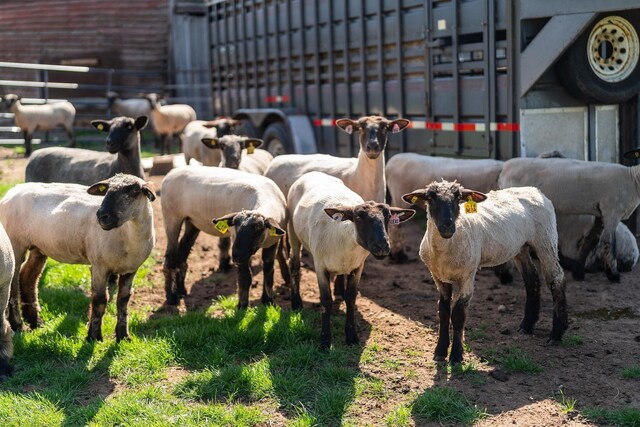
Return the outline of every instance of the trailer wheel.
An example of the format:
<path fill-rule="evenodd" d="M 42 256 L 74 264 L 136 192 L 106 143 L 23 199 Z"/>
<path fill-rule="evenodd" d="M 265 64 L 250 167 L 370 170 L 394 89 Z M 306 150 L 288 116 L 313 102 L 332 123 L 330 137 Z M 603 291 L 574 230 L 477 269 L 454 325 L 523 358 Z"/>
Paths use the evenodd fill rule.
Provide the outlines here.
<path fill-rule="evenodd" d="M 618 103 L 628 100 L 640 92 L 640 13 L 632 12 L 600 17 L 592 26 L 581 35 L 557 63 L 556 70 L 559 78 L 568 92 L 578 98 L 591 103 Z"/>
<path fill-rule="evenodd" d="M 241 120 L 242 124 L 235 129 L 234 133 L 238 135 L 244 135 L 251 138 L 260 138 L 260 134 L 258 129 L 252 124 L 249 118 L 242 118 Z"/>
<path fill-rule="evenodd" d="M 264 147 L 274 156 L 290 153 L 293 153 L 292 144 L 289 136 L 284 124 L 279 121 L 268 126 L 265 131 L 262 138 L 264 142 Z"/>

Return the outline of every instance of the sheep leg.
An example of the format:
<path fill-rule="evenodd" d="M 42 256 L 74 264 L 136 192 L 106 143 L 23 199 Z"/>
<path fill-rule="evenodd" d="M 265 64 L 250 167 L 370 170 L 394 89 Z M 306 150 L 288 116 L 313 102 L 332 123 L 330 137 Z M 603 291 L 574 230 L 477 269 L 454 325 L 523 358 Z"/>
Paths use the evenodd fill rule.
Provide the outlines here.
<path fill-rule="evenodd" d="M 396 263 L 400 264 L 405 263 L 409 261 L 408 257 L 404 250 L 405 238 L 405 234 L 403 228 L 403 224 L 399 224 L 394 226 L 390 226 L 388 231 L 390 244 L 391 247 L 389 256 L 390 260 Z"/>
<path fill-rule="evenodd" d="M 177 134 L 176 134 L 179 144 L 179 151 L 177 152 L 183 152 L 184 142 L 184 137 L 182 132 L 181 132 Z"/>
<path fill-rule="evenodd" d="M 501 264 L 493 268 L 495 274 L 503 285 L 509 284 L 513 282 L 513 276 L 510 267 L 509 262 Z"/>
<path fill-rule="evenodd" d="M 266 305 L 269 304 L 273 304 L 273 292 L 274 272 L 274 268 L 276 253 L 278 247 L 277 244 L 267 248 L 263 248 L 262 252 L 263 272 L 263 290 L 261 300 L 262 304 Z"/>
<path fill-rule="evenodd" d="M 103 338 L 101 328 L 103 318 L 108 300 L 107 285 L 110 272 L 92 266 L 91 271 L 92 286 L 91 293 L 91 299 L 89 319 L 89 327 L 87 339 L 89 341 L 102 341 Z"/>
<path fill-rule="evenodd" d="M 30 250 L 27 260 L 22 267 L 20 271 L 19 281 L 20 287 L 22 313 L 26 322 L 30 325 L 31 329 L 36 329 L 44 324 L 40 316 L 40 308 L 38 300 L 38 282 L 47 260 L 47 256 L 35 248 Z"/>
<path fill-rule="evenodd" d="M 518 270 L 521 272 L 526 290 L 526 299 L 524 317 L 518 329 L 526 334 L 533 334 L 534 326 L 539 318 L 540 302 L 540 277 L 530 255 L 529 247 L 524 247 L 520 253 L 515 259 Z"/>
<path fill-rule="evenodd" d="M 346 344 L 348 345 L 359 344 L 359 339 L 356 330 L 355 317 L 357 290 L 364 264 L 357 269 L 350 273 L 346 278 L 346 287 L 344 295 L 344 298 L 346 306 L 346 315 L 345 332 Z"/>
<path fill-rule="evenodd" d="M 336 275 L 334 282 L 334 295 L 336 303 L 339 305 L 340 300 L 344 300 L 345 296 L 345 288 L 347 280 L 347 275 Z"/>
<path fill-rule="evenodd" d="M 68 138 L 70 147 L 75 148 L 76 146 L 75 136 L 74 133 L 73 128 L 65 128 Z"/>
<path fill-rule="evenodd" d="M 32 151 L 32 135 L 27 131 L 23 131 L 23 136 L 25 143 L 25 157 L 29 157 L 31 155 Z"/>
<path fill-rule="evenodd" d="M 20 268 L 26 256 L 26 248 L 14 248 L 15 264 L 15 268 L 13 278 L 11 284 L 10 295 L 8 305 L 8 319 L 13 331 L 19 331 L 23 330 L 23 325 L 20 308 L 20 283 L 19 285 Z"/>
<path fill-rule="evenodd" d="M 321 330 L 320 347 L 323 349 L 329 349 L 331 345 L 331 324 L 330 320 L 333 301 L 331 296 L 330 281 L 330 272 L 316 266 L 317 271 L 316 272 L 320 293 L 320 300 L 322 308 L 321 323 Z"/>
<path fill-rule="evenodd" d="M 170 147 L 170 143 L 169 138 L 172 136 L 169 134 L 161 134 L 160 136 L 161 144 L 160 142 L 160 147 L 161 155 L 170 154 L 170 151 L 168 151 Z"/>
<path fill-rule="evenodd" d="M 453 338 L 450 359 L 450 364 L 457 364 L 463 362 L 463 355 L 464 351 L 463 347 L 464 337 L 464 327 L 466 319 L 466 311 L 470 300 L 470 296 L 461 296 L 455 303 L 451 315 L 451 321 L 453 328 Z"/>
<path fill-rule="evenodd" d="M 551 293 L 554 306 L 552 327 L 549 342 L 559 342 L 564 332 L 568 327 L 568 316 L 565 289 L 566 283 L 564 273 L 557 259 L 557 251 L 555 247 L 546 247 L 539 244 L 537 247 L 533 247 L 537 255 L 540 262 L 540 267 L 543 273 L 548 287 Z"/>
<path fill-rule="evenodd" d="M 131 294 L 132 283 L 136 273 L 130 273 L 128 274 L 121 274 L 119 278 L 117 300 L 117 313 L 116 336 L 116 341 L 120 341 L 124 339 L 129 340 L 128 319 L 128 305 Z"/>
<path fill-rule="evenodd" d="M 11 326 L 6 317 L 6 309 L 8 305 L 10 290 L 6 288 L 11 286 L 10 282 L 0 285 L 5 288 L 0 290 L 0 380 L 5 376 L 11 376 L 13 369 L 10 362 L 13 352 L 12 334 Z"/>
<path fill-rule="evenodd" d="M 285 240 L 283 236 L 278 243 L 277 248 L 277 253 L 276 255 L 281 274 L 282 278 L 284 282 L 284 286 L 291 287 L 291 275 L 289 270 L 284 252 L 285 251 L 284 247 L 285 243 L 284 242 Z"/>
<path fill-rule="evenodd" d="M 301 244 L 294 230 L 292 222 L 290 222 L 288 226 L 288 232 L 285 237 L 288 237 L 290 249 L 290 268 L 289 268 L 291 275 L 291 304 L 292 310 L 301 310 L 303 305 L 300 293 L 300 280 L 301 276 L 300 269 Z"/>
<path fill-rule="evenodd" d="M 227 237 L 228 238 L 220 238 L 218 243 L 219 253 L 219 272 L 228 272 L 231 268 L 231 258 L 229 252 L 231 245 L 231 238 Z"/>
<path fill-rule="evenodd" d="M 238 309 L 246 309 L 249 304 L 249 293 L 252 277 L 250 265 L 250 260 L 249 262 L 237 265 L 238 294 Z"/>
<path fill-rule="evenodd" d="M 446 361 L 446 359 L 450 342 L 449 332 L 451 309 L 450 302 L 451 304 L 452 285 L 440 282 L 434 278 L 437 287 L 440 295 L 438 304 L 439 324 L 439 331 L 438 340 L 434 355 L 434 360 L 440 362 Z"/>
<path fill-rule="evenodd" d="M 603 252 L 605 263 L 605 273 L 610 282 L 620 283 L 620 274 L 617 265 L 616 230 L 617 226 L 617 222 L 611 221 L 605 221 L 604 230 L 602 234 L 604 254 Z"/>
<path fill-rule="evenodd" d="M 180 240 L 178 248 L 178 266 L 176 276 L 176 290 L 179 298 L 188 295 L 185 286 L 185 280 L 188 269 L 188 265 L 187 260 L 191 250 L 199 234 L 200 230 L 193 225 L 189 220 L 185 220 L 185 230 L 181 239 Z"/>
<path fill-rule="evenodd" d="M 179 249 L 179 243 L 178 239 L 182 223 L 180 222 L 175 223 L 168 218 L 165 218 L 165 229 L 167 236 L 167 246 L 163 266 L 163 271 L 165 278 L 165 282 L 166 304 L 169 305 L 177 306 L 179 302 L 179 297 L 176 288 L 176 284 L 178 272 L 179 261 L 178 257 Z"/>
<path fill-rule="evenodd" d="M 578 259 L 573 261 L 571 270 L 574 280 L 583 281 L 585 280 L 585 267 L 588 256 L 596 247 L 603 234 L 603 225 L 602 218 L 598 217 L 595 217 L 595 221 L 593 226 L 589 233 L 578 242 L 579 252 Z"/>

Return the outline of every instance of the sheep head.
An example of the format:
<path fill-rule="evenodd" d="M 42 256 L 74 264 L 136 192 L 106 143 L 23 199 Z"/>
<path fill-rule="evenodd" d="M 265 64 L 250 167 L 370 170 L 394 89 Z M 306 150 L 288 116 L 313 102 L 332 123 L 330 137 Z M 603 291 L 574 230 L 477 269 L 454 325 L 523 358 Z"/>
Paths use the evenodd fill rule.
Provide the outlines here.
<path fill-rule="evenodd" d="M 363 151 L 369 159 L 377 159 L 384 151 L 386 147 L 389 132 L 396 133 L 400 132 L 408 127 L 411 122 L 406 119 L 389 120 L 381 116 L 366 116 L 356 120 L 346 118 L 337 120 L 336 125 L 344 131 L 350 134 L 355 130 L 359 132 L 359 142 L 361 151 Z"/>
<path fill-rule="evenodd" d="M 425 203 L 429 219 L 433 222 L 442 238 L 448 239 L 452 237 L 456 229 L 455 223 L 460 213 L 460 203 L 468 202 L 469 198 L 474 202 L 478 203 L 486 200 L 487 196 L 480 192 L 466 189 L 456 182 L 449 182 L 444 180 L 440 182 L 433 182 L 427 185 L 425 189 L 416 190 L 402 196 L 404 201 L 411 204 Z"/>
<path fill-rule="evenodd" d="M 378 259 L 382 259 L 388 255 L 390 251 L 388 232 L 388 228 L 389 224 L 396 225 L 409 219 L 415 214 L 415 210 L 391 207 L 387 204 L 368 201 L 362 204 L 350 206 L 342 206 L 328 207 L 324 209 L 325 213 L 334 220 L 338 222 L 351 221 L 355 225 L 357 243 Z"/>
<path fill-rule="evenodd" d="M 254 149 L 262 145 L 263 141 L 259 139 L 251 138 L 245 136 L 231 135 L 227 135 L 217 138 L 202 138 L 202 142 L 208 149 L 221 149 L 221 161 L 219 165 L 221 167 L 225 167 L 234 169 L 238 169 L 243 154 L 242 149 L 248 149 L 247 153 L 251 154 Z"/>
<path fill-rule="evenodd" d="M 96 129 L 102 132 L 108 132 L 107 141 L 107 151 L 112 154 L 122 151 L 136 149 L 139 143 L 138 132 L 146 126 L 148 122 L 148 116 L 141 116 L 135 119 L 128 117 L 119 117 L 109 120 L 94 120 L 90 122 Z"/>
<path fill-rule="evenodd" d="M 204 127 L 209 128 L 216 128 L 216 136 L 220 137 L 231 134 L 237 127 L 241 125 L 242 121 L 229 118 L 220 118 L 213 120 L 209 121 L 203 124 Z"/>

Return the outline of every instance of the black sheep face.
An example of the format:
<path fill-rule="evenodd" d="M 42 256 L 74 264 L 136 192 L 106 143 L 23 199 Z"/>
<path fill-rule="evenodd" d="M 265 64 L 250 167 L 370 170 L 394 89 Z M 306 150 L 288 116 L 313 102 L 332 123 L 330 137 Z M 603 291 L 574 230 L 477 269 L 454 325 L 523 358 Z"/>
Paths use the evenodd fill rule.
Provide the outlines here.
<path fill-rule="evenodd" d="M 138 132 L 144 128 L 148 122 L 148 116 L 141 116 L 135 119 L 128 117 L 117 117 L 108 121 L 106 120 L 95 120 L 90 123 L 101 132 L 108 132 L 106 143 L 106 148 L 109 153 L 114 154 L 122 151 L 133 150 L 137 149 L 137 145 L 139 141 L 138 137 Z"/>
<path fill-rule="evenodd" d="M 405 129 L 410 125 L 410 121 L 406 119 L 389 120 L 381 116 L 366 116 L 357 120 L 347 119 L 340 119 L 336 121 L 336 125 L 346 132 L 350 134 L 354 131 L 358 131 L 360 148 L 369 159 L 377 159 L 384 151 L 386 147 L 389 132 L 396 133 L 400 132 Z"/>

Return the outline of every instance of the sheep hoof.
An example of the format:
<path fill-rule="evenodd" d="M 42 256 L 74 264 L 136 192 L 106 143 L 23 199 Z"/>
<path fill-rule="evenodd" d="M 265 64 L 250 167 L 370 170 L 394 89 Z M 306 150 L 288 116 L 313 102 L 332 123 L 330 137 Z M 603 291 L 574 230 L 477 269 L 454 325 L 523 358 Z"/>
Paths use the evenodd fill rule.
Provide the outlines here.
<path fill-rule="evenodd" d="M 349 345 L 359 345 L 360 343 L 359 337 L 355 331 L 351 331 L 346 333 L 346 344 Z"/>
<path fill-rule="evenodd" d="M 607 277 L 610 282 L 619 283 L 620 283 L 620 275 L 618 272 L 614 273 L 610 270 L 608 269 L 607 268 L 605 272 Z"/>
<path fill-rule="evenodd" d="M 10 364 L 8 360 L 4 359 L 0 359 L 0 381 L 13 375 L 13 368 Z"/>
<path fill-rule="evenodd" d="M 116 342 L 127 341 L 131 341 L 131 337 L 127 334 L 121 337 L 116 337 Z"/>
<path fill-rule="evenodd" d="M 248 302 L 242 303 L 239 302 L 237 306 L 238 311 L 239 310 L 246 309 L 248 308 Z"/>
<path fill-rule="evenodd" d="M 533 326 L 526 325 L 523 321 L 519 326 L 518 331 L 526 335 L 532 335 L 534 334 L 534 330 Z"/>
<path fill-rule="evenodd" d="M 101 334 L 94 336 L 91 334 L 89 334 L 86 339 L 88 342 L 103 341 L 102 335 Z"/>
<path fill-rule="evenodd" d="M 446 354 L 442 355 L 443 354 L 438 354 L 436 353 L 433 358 L 434 361 L 439 362 L 446 362 L 446 358 L 447 356 Z"/>
<path fill-rule="evenodd" d="M 561 341 L 561 339 L 559 339 L 549 338 L 546 343 L 546 345 L 551 346 L 555 346 L 560 345 Z"/>
<path fill-rule="evenodd" d="M 270 296 L 263 295 L 261 298 L 261 303 L 264 305 L 273 305 L 273 298 L 269 297 Z"/>
<path fill-rule="evenodd" d="M 403 264 L 409 262 L 409 258 L 403 250 L 401 250 L 395 253 L 390 253 L 389 256 L 390 261 L 395 264 Z"/>
<path fill-rule="evenodd" d="M 43 320 L 38 316 L 34 319 L 27 320 L 32 331 L 38 328 L 43 326 L 44 324 Z"/>
<path fill-rule="evenodd" d="M 320 348 L 322 351 L 326 351 L 330 350 L 331 345 L 331 341 L 329 340 L 321 340 L 320 344 Z"/>
<path fill-rule="evenodd" d="M 303 303 L 301 298 L 299 294 L 295 294 L 291 296 L 291 306 L 292 310 L 301 310 L 303 307 Z"/>

